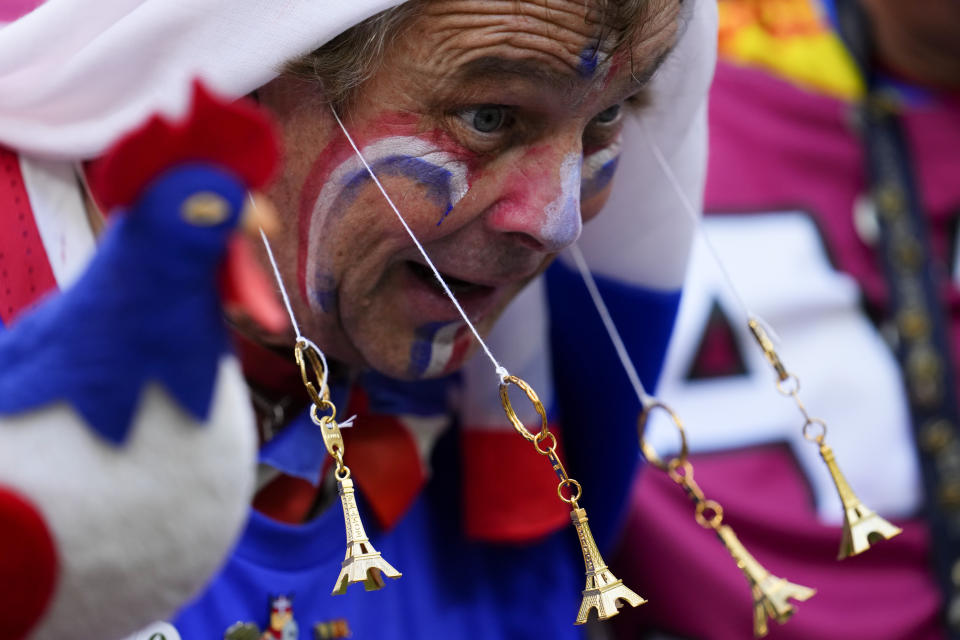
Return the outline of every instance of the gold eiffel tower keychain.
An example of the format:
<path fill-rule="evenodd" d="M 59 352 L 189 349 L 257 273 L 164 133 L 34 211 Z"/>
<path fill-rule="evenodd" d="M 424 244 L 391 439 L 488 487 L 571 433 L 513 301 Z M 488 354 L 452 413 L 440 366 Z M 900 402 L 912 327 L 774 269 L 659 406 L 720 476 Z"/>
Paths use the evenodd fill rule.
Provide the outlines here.
<path fill-rule="evenodd" d="M 310 415 L 313 422 L 320 428 L 326 449 L 337 465 L 334 472 L 343 509 L 346 531 L 347 549 L 340 573 L 331 595 L 344 594 L 350 584 L 362 583 L 367 591 L 378 590 L 384 586 L 383 575 L 395 579 L 403 575 L 387 562 L 370 542 L 364 528 L 356 502 L 350 470 L 344 463 L 344 446 L 339 424 L 336 420 L 336 408 L 330 400 L 328 386 L 321 382 L 322 397 L 310 379 L 307 370 L 308 363 L 318 381 L 324 380 L 324 369 L 316 347 L 306 339 L 298 338 L 295 347 L 295 358 L 300 370 L 303 383 L 311 400 Z"/>
<path fill-rule="evenodd" d="M 586 583 L 580 608 L 575 623 L 579 625 L 587 623 L 591 609 L 596 609 L 599 620 L 605 620 L 618 614 L 624 603 L 634 607 L 644 604 L 646 600 L 631 590 L 609 570 L 598 549 L 589 526 L 586 512 L 578 503 L 582 493 L 581 485 L 568 475 L 556 451 L 557 442 L 555 436 L 548 430 L 546 412 L 536 392 L 523 380 L 513 375 L 504 376 L 499 388 L 501 400 L 505 413 L 517 432 L 525 439 L 532 443 L 537 452 L 546 457 L 560 481 L 557 488 L 557 493 L 560 499 L 571 506 L 571 520 L 578 536 L 585 563 Z M 514 411 L 509 398 L 509 384 L 514 384 L 524 391 L 541 419 L 541 428 L 535 435 L 527 430 Z"/>
<path fill-rule="evenodd" d="M 796 376 L 786 370 L 769 337 L 763 327 L 754 317 L 750 317 L 748 324 L 750 331 L 777 375 L 776 386 L 781 395 L 792 397 L 804 420 L 802 431 L 804 438 L 818 445 L 820 455 L 826 464 L 834 482 L 844 509 L 844 525 L 838 560 L 864 552 L 874 543 L 891 538 L 901 533 L 902 529 L 892 524 L 864 505 L 856 495 L 840 470 L 832 450 L 825 442 L 827 428 L 824 421 L 810 416 L 799 397 L 800 382 Z"/>
<path fill-rule="evenodd" d="M 776 374 L 776 387 L 782 395 L 792 397 L 804 419 L 802 430 L 804 438 L 818 445 L 820 454 L 827 466 L 836 487 L 844 508 L 844 521 L 843 534 L 838 559 L 859 554 L 869 549 L 871 544 L 897 536 L 902 530 L 881 517 L 863 504 L 856 495 L 841 472 L 831 449 L 825 442 L 827 428 L 824 421 L 810 416 L 798 396 L 800 384 L 797 377 L 786 370 L 764 328 L 747 307 L 720 256 L 700 222 L 699 212 L 680 187 L 671 167 L 652 137 L 647 131 L 647 141 L 656 161 L 673 188 L 685 212 L 698 231 L 706 247 L 712 255 L 719 271 L 748 321 L 749 330 Z"/>
<path fill-rule="evenodd" d="M 302 334 L 293 309 L 270 243 L 265 231 L 261 227 L 260 235 L 293 329 L 296 335 L 294 351 L 295 360 L 300 369 L 302 382 L 311 401 L 309 412 L 312 421 L 320 428 L 325 447 L 336 464 L 335 473 L 345 521 L 347 548 L 341 570 L 331 595 L 344 594 L 350 584 L 362 583 L 367 591 L 378 590 L 384 586 L 383 575 L 396 579 L 403 575 L 389 564 L 373 546 L 365 532 L 357 505 L 350 470 L 344 463 L 344 444 L 336 416 L 337 409 L 331 400 L 326 377 L 328 372 L 325 359 L 320 349 Z M 307 372 L 308 364 L 320 387 L 319 393 Z M 258 206 L 253 196 L 249 194 L 250 205 L 254 208 Z"/>
<path fill-rule="evenodd" d="M 765 637 L 768 632 L 768 617 L 780 624 L 784 623 L 795 613 L 795 606 L 788 600 L 806 601 L 816 593 L 815 589 L 792 583 L 769 572 L 753 557 L 740 541 L 731 527 L 723 523 L 723 507 L 713 499 L 708 499 L 694 479 L 693 465 L 688 459 L 689 451 L 684 428 L 678 416 L 662 402 L 654 400 L 646 403 L 638 418 L 638 432 L 642 453 L 649 463 L 664 472 L 685 491 L 695 505 L 695 520 L 700 526 L 714 531 L 744 574 L 750 586 L 754 604 L 753 628 L 755 638 Z M 681 446 L 679 455 L 664 463 L 655 450 L 643 437 L 651 411 L 658 408 L 667 413 L 680 435 Z"/>
<path fill-rule="evenodd" d="M 791 583 L 770 573 L 746 549 L 729 525 L 723 524 L 723 508 L 716 502 L 707 498 L 694 479 L 693 467 L 688 458 L 689 450 L 684 427 L 676 414 L 665 404 L 647 393 L 580 250 L 575 244 L 569 251 L 599 314 L 627 376 L 635 390 L 642 409 L 638 417 L 638 434 L 641 451 L 650 464 L 664 472 L 685 491 L 695 505 L 695 521 L 703 527 L 714 531 L 745 575 L 750 586 L 754 603 L 753 627 L 755 637 L 764 637 L 768 632 L 767 617 L 783 624 L 792 616 L 796 608 L 788 600 L 806 601 L 816 593 L 814 589 Z M 651 413 L 655 409 L 660 409 L 667 413 L 679 433 L 681 445 L 679 455 L 664 463 L 643 435 Z"/>

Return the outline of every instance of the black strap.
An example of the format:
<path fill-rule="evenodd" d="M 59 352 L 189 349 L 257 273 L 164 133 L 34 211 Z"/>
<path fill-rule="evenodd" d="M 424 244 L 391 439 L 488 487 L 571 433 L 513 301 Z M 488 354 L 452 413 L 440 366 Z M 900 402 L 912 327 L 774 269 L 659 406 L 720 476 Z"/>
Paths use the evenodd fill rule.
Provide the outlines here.
<path fill-rule="evenodd" d="M 861 70 L 867 85 L 867 96 L 859 108 L 870 189 L 880 230 L 880 254 L 890 295 L 889 320 L 896 336 L 894 347 L 903 374 L 924 483 L 926 513 L 932 535 L 935 571 L 945 598 L 945 617 L 951 639 L 960 640 L 960 414 L 946 311 L 940 300 L 939 288 L 944 281 L 933 262 L 927 222 L 918 193 L 910 155 L 898 112 L 898 103 L 878 84 L 872 63 L 872 51 L 868 20 L 856 0 L 835 0 L 840 33 Z"/>

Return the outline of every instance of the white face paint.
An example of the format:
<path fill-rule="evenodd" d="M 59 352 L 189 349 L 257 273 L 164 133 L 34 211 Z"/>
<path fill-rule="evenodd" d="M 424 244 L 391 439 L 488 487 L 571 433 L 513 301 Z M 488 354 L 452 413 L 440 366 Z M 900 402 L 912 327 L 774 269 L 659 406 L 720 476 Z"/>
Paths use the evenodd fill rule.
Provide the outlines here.
<path fill-rule="evenodd" d="M 436 223 L 440 225 L 448 213 L 468 191 L 467 167 L 451 154 L 441 150 L 431 143 L 413 136 L 395 136 L 378 140 L 361 149 L 361 153 L 378 178 L 389 176 L 403 176 L 427 188 L 427 197 L 436 201 L 444 213 Z M 332 274 L 322 272 L 321 237 L 323 225 L 330 215 L 346 209 L 362 189 L 372 181 L 358 155 L 352 155 L 332 171 L 316 198 L 310 218 L 306 267 L 306 278 L 309 305 L 316 311 L 324 311 L 325 287 L 334 285 Z"/>
<path fill-rule="evenodd" d="M 545 207 L 545 217 L 541 232 L 541 236 L 545 242 L 551 246 L 564 247 L 569 245 L 576 241 L 582 229 L 582 221 L 580 209 L 581 169 L 582 159 L 580 153 L 568 153 L 559 167 L 561 189 L 556 198 Z"/>
<path fill-rule="evenodd" d="M 585 185 L 594 181 L 610 162 L 618 158 L 621 151 L 621 138 L 619 135 L 616 140 L 611 144 L 592 153 L 584 158 L 582 172 L 582 181 Z"/>
<path fill-rule="evenodd" d="M 434 377 L 446 373 L 451 364 L 459 365 L 469 345 L 470 337 L 466 325 L 458 321 L 448 323 L 427 325 L 418 329 L 411 353 L 410 374 L 420 378 Z"/>

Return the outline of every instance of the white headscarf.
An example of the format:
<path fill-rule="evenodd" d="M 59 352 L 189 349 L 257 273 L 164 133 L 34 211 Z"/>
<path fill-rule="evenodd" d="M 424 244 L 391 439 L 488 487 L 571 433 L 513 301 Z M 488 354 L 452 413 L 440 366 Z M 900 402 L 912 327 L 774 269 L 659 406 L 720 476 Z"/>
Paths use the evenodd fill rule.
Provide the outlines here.
<path fill-rule="evenodd" d="M 18 20 L 0 28 L 0 142 L 26 154 L 65 159 L 89 158 L 103 151 L 116 137 L 141 123 L 152 112 L 180 115 L 190 100 L 191 78 L 200 77 L 214 90 L 228 96 L 242 96 L 275 77 L 285 62 L 312 50 L 367 17 L 398 4 L 403 0 L 96 0 L 50 0 Z"/>

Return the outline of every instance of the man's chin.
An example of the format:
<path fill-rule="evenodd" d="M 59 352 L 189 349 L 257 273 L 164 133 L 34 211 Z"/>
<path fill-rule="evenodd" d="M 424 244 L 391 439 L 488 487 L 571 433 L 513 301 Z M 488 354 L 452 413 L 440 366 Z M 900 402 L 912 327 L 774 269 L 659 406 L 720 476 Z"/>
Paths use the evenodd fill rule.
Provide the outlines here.
<path fill-rule="evenodd" d="M 439 378 L 457 371 L 476 350 L 477 344 L 467 326 L 461 321 L 448 321 L 444 322 L 426 322 L 413 330 L 408 339 L 379 349 L 370 349 L 365 355 L 366 366 L 390 378 L 412 381 Z"/>
<path fill-rule="evenodd" d="M 458 316 L 446 298 L 442 299 L 442 305 L 411 304 L 411 296 L 404 295 L 385 300 L 365 309 L 364 313 L 345 314 L 342 325 L 352 347 L 361 358 L 365 366 L 394 379 L 407 380 L 435 379 L 457 372 L 480 347 L 466 322 Z M 523 286 L 519 283 L 497 288 L 489 300 L 484 301 L 483 309 L 474 313 L 467 310 L 481 336 L 488 334 L 508 304 Z"/>

